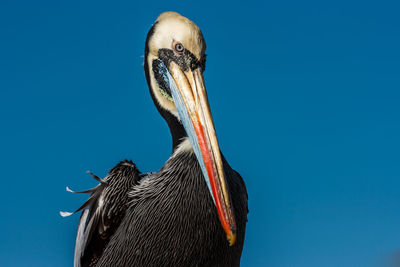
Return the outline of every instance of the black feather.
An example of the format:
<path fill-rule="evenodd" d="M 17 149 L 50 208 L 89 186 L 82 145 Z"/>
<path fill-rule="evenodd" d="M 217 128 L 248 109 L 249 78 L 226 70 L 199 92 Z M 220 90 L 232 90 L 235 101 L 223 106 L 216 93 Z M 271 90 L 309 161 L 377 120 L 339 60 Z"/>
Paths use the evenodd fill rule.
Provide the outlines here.
<path fill-rule="evenodd" d="M 107 245 L 110 238 L 118 227 L 125 213 L 128 201 L 128 193 L 139 180 L 139 172 L 135 165 L 132 161 L 123 160 L 113 168 L 103 180 L 90 172 L 90 175 L 100 182 L 96 187 L 82 192 L 91 194 L 88 200 L 78 209 L 75 212 L 82 210 L 82 213 L 78 228 L 78 232 L 76 241 L 74 266 L 94 266 L 102 254 L 103 250 Z"/>

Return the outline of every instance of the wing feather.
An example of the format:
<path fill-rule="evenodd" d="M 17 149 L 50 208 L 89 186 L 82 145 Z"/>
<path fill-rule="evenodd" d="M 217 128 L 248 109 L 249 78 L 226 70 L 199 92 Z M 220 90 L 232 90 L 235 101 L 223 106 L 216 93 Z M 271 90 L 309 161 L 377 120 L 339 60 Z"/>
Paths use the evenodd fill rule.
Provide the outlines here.
<path fill-rule="evenodd" d="M 96 180 L 100 182 L 97 186 L 91 189 L 79 192 L 75 192 L 67 187 L 67 191 L 77 193 L 86 193 L 90 194 L 89 199 L 80 207 L 74 212 L 82 211 L 78 227 L 75 247 L 74 264 L 75 267 L 95 266 L 110 238 L 119 226 L 121 221 L 125 214 L 128 201 L 128 192 L 138 183 L 140 173 L 132 161 L 124 160 L 115 166 L 107 175 L 103 180 L 92 173 L 90 173 Z M 68 216 L 74 213 L 61 212 L 59 213 L 63 216 Z"/>

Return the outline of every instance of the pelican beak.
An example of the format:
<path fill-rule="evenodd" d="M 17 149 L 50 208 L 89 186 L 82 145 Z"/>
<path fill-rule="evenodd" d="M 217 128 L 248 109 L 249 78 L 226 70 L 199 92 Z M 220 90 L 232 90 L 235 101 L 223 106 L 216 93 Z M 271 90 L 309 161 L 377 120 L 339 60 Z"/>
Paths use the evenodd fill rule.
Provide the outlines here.
<path fill-rule="evenodd" d="M 236 240 L 236 224 L 228 188 L 224 173 L 221 155 L 212 118 L 201 69 L 197 68 L 193 70 L 189 69 L 184 71 L 172 60 L 167 71 L 165 67 L 164 77 L 168 81 L 173 99 L 181 121 L 187 133 L 196 155 L 212 197 L 216 206 L 219 218 L 223 228 L 226 233 L 228 242 L 232 246 Z"/>

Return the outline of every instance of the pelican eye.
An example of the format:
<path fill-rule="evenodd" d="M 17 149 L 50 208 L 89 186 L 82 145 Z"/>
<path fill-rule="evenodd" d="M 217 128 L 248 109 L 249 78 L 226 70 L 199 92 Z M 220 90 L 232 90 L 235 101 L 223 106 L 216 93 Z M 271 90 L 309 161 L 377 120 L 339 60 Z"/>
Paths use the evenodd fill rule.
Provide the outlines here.
<path fill-rule="evenodd" d="M 174 48 L 175 52 L 180 53 L 178 54 L 183 54 L 184 50 L 184 46 L 179 42 L 177 42 L 174 44 Z"/>

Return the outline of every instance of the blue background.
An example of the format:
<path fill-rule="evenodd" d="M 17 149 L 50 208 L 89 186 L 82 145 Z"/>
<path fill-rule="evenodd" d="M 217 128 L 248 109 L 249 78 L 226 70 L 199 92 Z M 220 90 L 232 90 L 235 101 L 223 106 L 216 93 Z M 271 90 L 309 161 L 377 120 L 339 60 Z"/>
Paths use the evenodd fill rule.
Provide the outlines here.
<path fill-rule="evenodd" d="M 400 253 L 400 106 L 400 5 L 398 1 L 228 1 L 124 1 L 118 2 L 86 1 L 4 1 L 0 2 L 0 195 L 1 211 L 0 266 L 71 266 L 78 215 L 61 219 L 59 210 L 73 211 L 87 198 L 65 192 L 66 184 L 77 190 L 90 188 L 97 183 L 84 172 L 90 170 L 102 177 L 121 159 L 131 158 L 142 171 L 154 171 L 160 168 L 171 153 L 171 142 L 168 128 L 154 107 L 148 91 L 143 70 L 144 42 L 148 31 L 159 13 L 170 10 L 177 11 L 195 21 L 203 31 L 208 47 L 208 58 L 205 78 L 220 145 L 230 164 L 243 175 L 248 188 L 250 213 L 242 262 L 243 266 L 378 266 L 397 260 Z"/>

